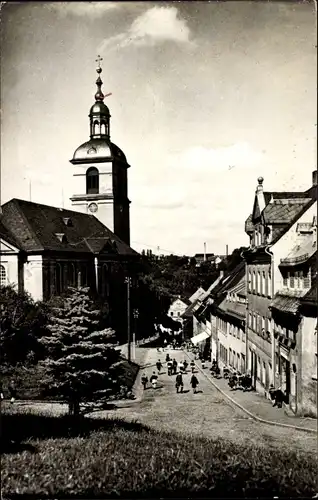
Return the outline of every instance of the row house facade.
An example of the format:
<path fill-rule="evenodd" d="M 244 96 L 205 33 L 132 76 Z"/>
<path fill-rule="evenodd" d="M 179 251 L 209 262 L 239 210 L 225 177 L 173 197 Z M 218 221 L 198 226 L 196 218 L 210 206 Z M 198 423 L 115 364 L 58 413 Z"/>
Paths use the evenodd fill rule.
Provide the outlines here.
<path fill-rule="evenodd" d="M 263 179 L 259 178 L 254 201 L 253 212 L 245 222 L 245 230 L 250 239 L 250 247 L 242 253 L 243 261 L 233 272 L 223 277 L 200 305 L 195 314 L 194 322 L 197 332 L 204 331 L 210 334 L 209 342 L 212 359 L 217 359 L 220 368 L 229 367 L 233 370 L 251 374 L 253 388 L 268 398 L 271 384 L 277 389 L 281 388 L 285 397 L 285 405 L 293 414 L 317 416 L 317 210 L 317 173 L 313 172 L 312 187 L 303 192 L 264 192 Z"/>

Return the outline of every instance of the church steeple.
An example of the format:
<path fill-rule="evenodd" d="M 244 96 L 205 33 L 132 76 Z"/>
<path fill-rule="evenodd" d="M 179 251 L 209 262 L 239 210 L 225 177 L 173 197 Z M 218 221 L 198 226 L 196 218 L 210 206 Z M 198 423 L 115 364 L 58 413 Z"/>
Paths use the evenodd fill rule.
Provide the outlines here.
<path fill-rule="evenodd" d="M 90 139 L 103 139 L 110 140 L 110 133 L 109 129 L 110 121 L 110 113 L 108 108 L 103 101 L 105 97 L 101 89 L 103 83 L 100 76 L 102 69 L 100 65 L 102 59 L 99 55 L 96 61 L 99 64 L 96 70 L 98 77 L 96 81 L 97 89 L 95 96 L 95 102 L 91 108 L 89 113 L 90 123 Z"/>

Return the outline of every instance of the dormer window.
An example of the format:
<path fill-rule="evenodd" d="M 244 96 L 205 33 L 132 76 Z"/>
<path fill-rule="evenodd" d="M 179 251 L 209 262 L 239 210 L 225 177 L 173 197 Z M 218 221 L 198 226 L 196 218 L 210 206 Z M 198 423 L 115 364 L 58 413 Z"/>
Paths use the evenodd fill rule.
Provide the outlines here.
<path fill-rule="evenodd" d="M 64 224 L 66 225 L 64 226 L 70 226 L 72 225 L 71 220 L 69 217 L 65 217 L 62 219 Z"/>
<path fill-rule="evenodd" d="M 63 233 L 55 233 L 56 238 L 61 242 L 65 242 L 66 240 L 65 234 Z"/>

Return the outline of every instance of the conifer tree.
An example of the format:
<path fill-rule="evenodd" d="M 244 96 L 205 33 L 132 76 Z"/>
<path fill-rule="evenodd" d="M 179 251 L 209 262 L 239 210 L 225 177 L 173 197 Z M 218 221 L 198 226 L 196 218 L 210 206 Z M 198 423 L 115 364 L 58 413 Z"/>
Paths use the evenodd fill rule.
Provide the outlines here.
<path fill-rule="evenodd" d="M 47 354 L 44 364 L 52 376 L 53 382 L 47 389 L 52 393 L 57 395 L 69 404 L 69 414 L 79 414 L 80 403 L 87 401 L 106 400 L 111 396 L 119 392 L 120 386 L 116 373 L 116 369 L 119 365 L 120 351 L 115 349 L 111 342 L 114 338 L 114 330 L 106 329 L 102 331 L 96 331 L 99 321 L 99 311 L 94 309 L 94 305 L 89 296 L 89 288 L 83 287 L 81 288 L 70 288 L 68 296 L 63 300 L 63 306 L 54 308 L 48 326 L 49 335 L 42 338 L 41 341 Z"/>

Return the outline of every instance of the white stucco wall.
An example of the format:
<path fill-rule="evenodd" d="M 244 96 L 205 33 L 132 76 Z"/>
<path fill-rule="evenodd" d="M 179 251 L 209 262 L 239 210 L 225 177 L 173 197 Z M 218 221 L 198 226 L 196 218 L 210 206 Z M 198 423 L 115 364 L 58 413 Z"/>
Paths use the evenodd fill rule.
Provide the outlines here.
<path fill-rule="evenodd" d="M 42 256 L 37 255 L 35 256 L 29 256 L 27 261 L 24 265 L 24 287 L 25 291 L 29 292 L 34 300 L 43 300 L 43 289 Z"/>

